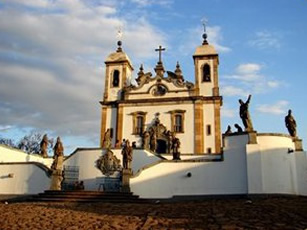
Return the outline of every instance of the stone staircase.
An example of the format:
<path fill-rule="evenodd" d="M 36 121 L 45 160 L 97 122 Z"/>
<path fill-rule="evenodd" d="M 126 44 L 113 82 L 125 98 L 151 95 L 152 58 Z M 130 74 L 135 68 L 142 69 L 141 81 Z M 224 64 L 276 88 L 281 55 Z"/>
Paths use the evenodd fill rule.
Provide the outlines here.
<path fill-rule="evenodd" d="M 140 199 L 138 195 L 134 195 L 130 192 L 111 192 L 89 191 L 80 191 L 76 190 L 68 191 L 61 191 L 47 190 L 43 193 L 40 193 L 29 198 L 28 201 L 37 202 L 95 202 L 118 203 L 140 203 L 146 200 Z"/>

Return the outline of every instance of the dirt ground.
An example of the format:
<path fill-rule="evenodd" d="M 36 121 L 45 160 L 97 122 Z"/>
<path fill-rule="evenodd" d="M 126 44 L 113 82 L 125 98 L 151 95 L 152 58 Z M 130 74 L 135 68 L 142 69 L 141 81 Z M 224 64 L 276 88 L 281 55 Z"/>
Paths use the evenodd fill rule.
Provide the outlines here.
<path fill-rule="evenodd" d="M 88 204 L 76 203 L 7 203 L 1 202 L 0 207 L 1 218 L 0 219 L 0 230 L 13 229 L 41 229 L 48 230 L 65 229 L 69 230 L 78 229 L 121 229 L 125 230 L 132 229 L 279 229 L 307 229 L 307 197 L 283 197 L 279 198 L 253 199 L 251 200 L 243 199 L 212 200 L 168 203 L 145 204 L 97 203 Z"/>

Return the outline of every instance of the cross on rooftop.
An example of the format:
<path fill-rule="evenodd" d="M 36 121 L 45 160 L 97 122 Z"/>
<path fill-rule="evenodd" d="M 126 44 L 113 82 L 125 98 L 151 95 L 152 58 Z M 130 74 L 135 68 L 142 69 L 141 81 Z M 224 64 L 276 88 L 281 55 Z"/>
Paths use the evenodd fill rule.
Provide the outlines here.
<path fill-rule="evenodd" d="M 158 49 L 156 49 L 154 50 L 159 52 L 159 62 L 157 63 L 162 63 L 162 51 L 165 51 L 165 48 L 162 48 L 161 44 Z"/>

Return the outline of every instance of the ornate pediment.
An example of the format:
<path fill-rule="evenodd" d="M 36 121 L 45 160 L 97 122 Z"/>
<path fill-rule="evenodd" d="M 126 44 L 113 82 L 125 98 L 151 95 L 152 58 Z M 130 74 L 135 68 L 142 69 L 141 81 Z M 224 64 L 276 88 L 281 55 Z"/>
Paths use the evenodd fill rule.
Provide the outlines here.
<path fill-rule="evenodd" d="M 141 64 L 140 70 L 136 79 L 137 85 L 131 85 L 124 88 L 125 95 L 134 94 L 140 94 L 138 93 L 146 94 L 154 96 L 162 96 L 172 91 L 173 92 L 187 91 L 189 92 L 194 90 L 194 84 L 190 82 L 185 81 L 180 68 L 178 62 L 177 64 L 175 72 L 167 71 L 167 77 L 164 77 L 164 72 L 163 67 L 159 66 L 162 68 L 161 71 L 157 71 L 159 64 L 157 65 L 156 69 L 156 74 L 154 78 L 150 72 L 144 73 L 143 71 L 143 67 Z"/>

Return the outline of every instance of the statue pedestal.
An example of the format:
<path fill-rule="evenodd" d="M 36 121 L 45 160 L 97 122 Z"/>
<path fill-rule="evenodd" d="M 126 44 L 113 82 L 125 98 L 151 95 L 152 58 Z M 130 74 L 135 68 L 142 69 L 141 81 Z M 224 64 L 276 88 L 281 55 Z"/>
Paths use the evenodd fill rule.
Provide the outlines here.
<path fill-rule="evenodd" d="M 64 157 L 63 156 L 59 156 L 54 160 L 56 161 L 54 166 L 56 167 L 52 169 L 51 181 L 50 190 L 61 190 L 61 185 L 63 178 L 62 172 L 63 166 L 63 161 Z"/>
<path fill-rule="evenodd" d="M 295 146 L 295 151 L 303 151 L 302 139 L 300 139 L 296 137 L 292 139 L 294 140 L 293 141 Z"/>
<path fill-rule="evenodd" d="M 257 132 L 255 131 L 249 131 L 248 134 L 248 144 L 257 144 Z"/>
<path fill-rule="evenodd" d="M 50 190 L 61 190 L 61 185 L 63 178 L 62 174 L 62 170 L 53 170 L 51 178 L 51 181 Z"/>
<path fill-rule="evenodd" d="M 131 169 L 123 169 L 122 172 L 122 187 L 121 192 L 130 192 L 130 178 L 132 174 L 132 173 Z"/>

